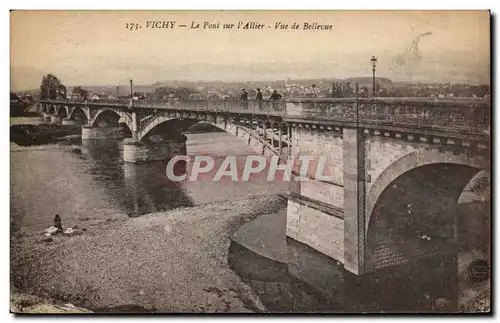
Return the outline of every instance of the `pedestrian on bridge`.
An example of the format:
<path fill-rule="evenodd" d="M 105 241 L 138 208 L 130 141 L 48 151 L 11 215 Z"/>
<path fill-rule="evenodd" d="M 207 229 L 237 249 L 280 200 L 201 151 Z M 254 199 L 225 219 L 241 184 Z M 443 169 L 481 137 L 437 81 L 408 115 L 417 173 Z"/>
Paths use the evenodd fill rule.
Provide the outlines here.
<path fill-rule="evenodd" d="M 246 101 L 248 100 L 248 91 L 247 93 L 246 89 L 242 89 L 241 94 L 241 100 Z"/>
<path fill-rule="evenodd" d="M 257 88 L 256 91 L 257 91 L 256 96 L 256 100 L 258 101 L 262 101 L 263 99 L 263 95 L 260 88 Z"/>
<path fill-rule="evenodd" d="M 263 95 L 260 88 L 257 88 L 256 91 L 257 91 L 256 96 L 256 100 L 258 101 L 259 109 L 262 110 L 263 106 L 262 107 Z"/>
<path fill-rule="evenodd" d="M 241 93 L 241 97 L 242 105 L 243 109 L 248 109 L 248 91 L 247 93 L 246 89 L 242 89 Z"/>
<path fill-rule="evenodd" d="M 277 90 L 273 90 L 273 92 L 270 97 L 270 100 L 279 100 L 281 99 L 281 95 L 279 94 L 278 94 Z"/>
<path fill-rule="evenodd" d="M 281 99 L 281 95 L 276 91 L 278 90 L 274 90 L 270 97 L 270 100 L 275 101 L 277 101 Z M 279 111 L 279 105 L 280 104 L 272 102 L 274 103 L 272 105 L 274 110 Z"/>

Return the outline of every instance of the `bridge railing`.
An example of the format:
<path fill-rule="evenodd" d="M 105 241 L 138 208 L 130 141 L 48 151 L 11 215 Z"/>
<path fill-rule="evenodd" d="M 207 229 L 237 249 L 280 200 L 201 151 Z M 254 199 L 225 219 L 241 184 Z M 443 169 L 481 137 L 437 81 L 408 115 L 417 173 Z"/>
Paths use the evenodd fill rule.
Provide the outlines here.
<path fill-rule="evenodd" d="M 430 106 L 410 104 L 361 104 L 359 108 L 361 112 L 359 118 L 360 122 L 377 123 L 381 123 L 405 126 L 410 125 L 421 127 L 436 128 L 456 131 L 460 130 L 477 131 L 483 131 L 488 129 L 490 122 L 490 111 L 473 105 L 465 106 L 443 105 L 436 105 Z"/>
<path fill-rule="evenodd" d="M 139 108 L 171 109 L 180 110 L 221 112 L 234 113 L 248 114 L 269 115 L 284 116 L 286 111 L 286 102 L 282 101 L 259 101 L 227 100 L 150 100 L 146 101 L 134 101 L 133 106 Z"/>
<path fill-rule="evenodd" d="M 286 117 L 292 117 L 325 120 L 332 120 L 376 124 L 385 124 L 395 126 L 412 126 L 436 128 L 453 131 L 463 131 L 483 132 L 489 128 L 491 111 L 488 102 L 481 101 L 429 100 L 411 100 L 391 98 L 390 99 L 380 98 L 372 99 L 348 98 L 346 99 L 339 99 L 315 101 L 287 101 L 286 112 Z"/>
<path fill-rule="evenodd" d="M 287 118 L 326 120 L 355 123 L 384 124 L 394 126 L 407 126 L 433 128 L 450 131 L 484 132 L 489 131 L 491 110 L 489 101 L 481 100 L 437 100 L 405 98 L 367 98 L 293 99 L 279 101 L 229 100 L 137 100 L 132 102 L 128 100 L 107 100 L 83 101 L 67 100 L 63 101 L 47 100 L 40 100 L 41 103 L 53 103 L 98 106 L 109 106 L 164 110 L 162 109 L 244 114 L 276 116 Z"/>

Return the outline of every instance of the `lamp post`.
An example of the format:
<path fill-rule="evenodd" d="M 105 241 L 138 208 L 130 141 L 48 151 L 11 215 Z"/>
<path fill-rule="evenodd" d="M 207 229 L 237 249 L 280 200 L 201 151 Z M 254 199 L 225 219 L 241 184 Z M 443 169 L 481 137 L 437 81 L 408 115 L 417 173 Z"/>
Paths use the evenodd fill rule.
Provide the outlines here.
<path fill-rule="evenodd" d="M 129 80 L 130 86 L 130 96 L 129 107 L 130 109 L 133 108 L 133 80 L 131 79 Z"/>
<path fill-rule="evenodd" d="M 375 56 L 372 56 L 372 58 L 370 60 L 372 66 L 373 80 L 373 86 L 372 93 L 374 98 L 376 95 L 376 84 L 375 73 L 376 69 L 377 59 Z"/>
<path fill-rule="evenodd" d="M 133 80 L 131 79 L 129 80 L 130 86 L 130 90 L 131 94 L 130 95 L 130 99 L 133 100 Z"/>
<path fill-rule="evenodd" d="M 116 89 L 116 97 L 118 101 L 119 98 L 119 86 L 117 86 Z"/>

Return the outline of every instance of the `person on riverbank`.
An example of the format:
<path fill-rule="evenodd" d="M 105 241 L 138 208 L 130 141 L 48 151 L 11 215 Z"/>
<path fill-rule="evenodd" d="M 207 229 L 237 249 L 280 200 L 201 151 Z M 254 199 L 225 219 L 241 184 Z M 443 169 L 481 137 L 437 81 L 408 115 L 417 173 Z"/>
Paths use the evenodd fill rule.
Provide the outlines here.
<path fill-rule="evenodd" d="M 62 220 L 59 214 L 56 214 L 54 218 L 54 227 L 56 227 L 57 228 L 59 233 L 63 233 Z"/>

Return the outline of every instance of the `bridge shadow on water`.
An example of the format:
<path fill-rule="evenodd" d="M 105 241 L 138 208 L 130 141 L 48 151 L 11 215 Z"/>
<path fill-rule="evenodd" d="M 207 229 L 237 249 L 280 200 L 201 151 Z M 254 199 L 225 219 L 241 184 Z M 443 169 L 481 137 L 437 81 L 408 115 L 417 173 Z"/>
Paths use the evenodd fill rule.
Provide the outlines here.
<path fill-rule="evenodd" d="M 185 194 L 182 188 L 178 183 L 168 180 L 165 172 L 166 163 L 161 161 L 144 164 L 131 164 L 123 161 L 123 144 L 121 139 L 106 139 L 102 140 L 82 140 L 82 157 L 89 161 L 90 169 L 95 180 L 105 188 L 111 198 L 111 202 L 116 209 L 123 210 L 129 216 L 134 217 L 149 213 L 163 211 L 179 207 L 194 206 L 191 198 Z"/>
<path fill-rule="evenodd" d="M 232 242 L 229 248 L 228 261 L 231 268 L 242 280 L 246 284 L 252 288 L 268 311 L 275 313 L 358 313 L 369 312 L 373 313 L 388 312 L 398 313 L 415 312 L 437 312 L 441 311 L 450 312 L 456 311 L 457 294 L 456 257 L 436 257 L 381 270 L 376 273 L 357 277 L 344 270 L 341 265 L 333 265 L 328 268 L 321 268 L 320 262 L 315 262 L 314 272 L 333 273 L 321 288 L 311 286 L 306 280 L 295 275 L 290 263 L 282 263 L 263 257 L 236 243 Z M 304 245 L 300 248 L 309 248 Z"/>

